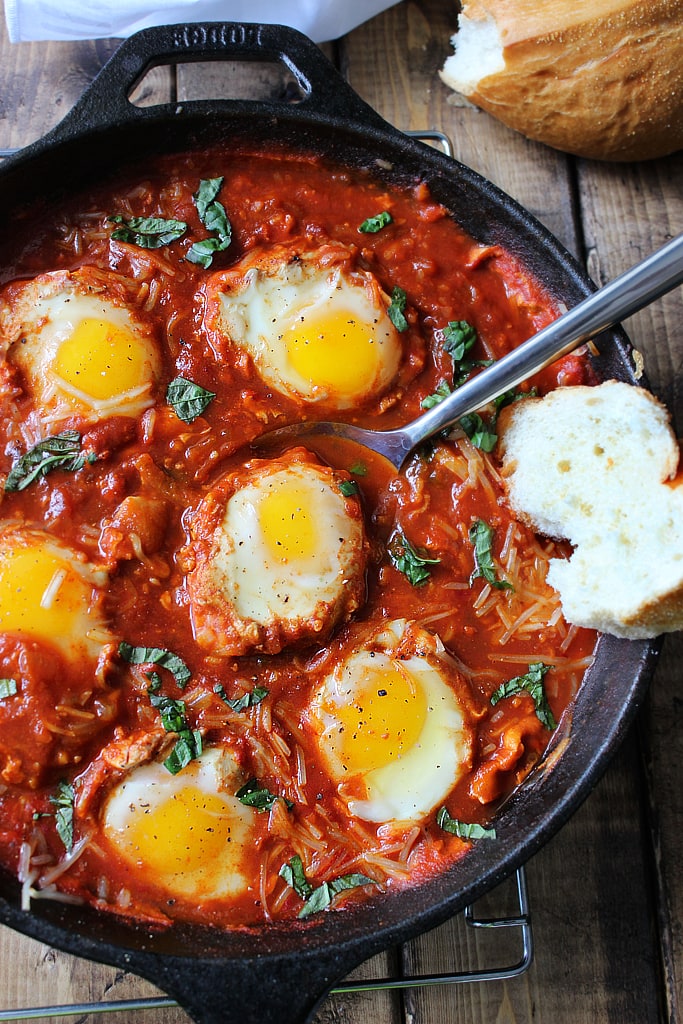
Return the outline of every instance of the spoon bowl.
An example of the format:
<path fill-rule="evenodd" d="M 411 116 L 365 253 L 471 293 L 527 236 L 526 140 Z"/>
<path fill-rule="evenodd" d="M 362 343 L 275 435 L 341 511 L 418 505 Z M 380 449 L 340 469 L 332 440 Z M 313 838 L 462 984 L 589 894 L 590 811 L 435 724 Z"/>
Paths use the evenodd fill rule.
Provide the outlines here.
<path fill-rule="evenodd" d="M 371 430 L 350 423 L 323 421 L 303 421 L 270 431 L 255 439 L 251 446 L 258 448 L 287 444 L 308 438 L 329 437 L 355 442 L 383 456 L 398 470 L 411 452 L 426 439 L 452 426 L 467 415 L 476 411 L 596 335 L 619 322 L 673 289 L 683 281 L 683 235 L 679 235 L 655 252 L 601 288 L 509 353 L 469 380 L 428 411 L 403 427 L 386 431 Z"/>

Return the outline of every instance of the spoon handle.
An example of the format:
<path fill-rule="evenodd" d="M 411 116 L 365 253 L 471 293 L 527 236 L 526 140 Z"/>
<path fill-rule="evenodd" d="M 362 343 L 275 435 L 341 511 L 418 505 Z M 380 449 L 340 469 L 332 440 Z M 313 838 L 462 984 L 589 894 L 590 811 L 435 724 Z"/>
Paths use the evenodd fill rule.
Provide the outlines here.
<path fill-rule="evenodd" d="M 654 253 L 613 280 L 476 376 L 465 383 L 439 404 L 400 430 L 407 451 L 429 436 L 451 425 L 463 416 L 477 410 L 606 328 L 613 326 L 671 290 L 683 280 L 683 235 L 679 235 Z"/>

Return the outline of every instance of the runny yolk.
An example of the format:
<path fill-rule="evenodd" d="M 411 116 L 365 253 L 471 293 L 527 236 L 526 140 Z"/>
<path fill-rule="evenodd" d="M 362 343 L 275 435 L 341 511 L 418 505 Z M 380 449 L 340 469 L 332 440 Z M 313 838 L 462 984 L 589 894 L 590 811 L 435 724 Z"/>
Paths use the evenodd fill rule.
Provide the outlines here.
<path fill-rule="evenodd" d="M 305 316 L 286 332 L 284 340 L 287 357 L 293 369 L 313 388 L 321 388 L 338 397 L 347 398 L 363 395 L 371 389 L 377 378 L 382 364 L 383 352 L 376 325 L 365 323 L 350 312 L 343 310 Z"/>
<path fill-rule="evenodd" d="M 258 516 L 263 538 L 271 554 L 279 561 L 286 563 L 294 562 L 298 563 L 314 561 L 319 549 L 319 535 L 311 508 L 311 495 L 306 487 L 296 485 L 289 481 L 284 481 L 273 486 L 259 501 Z"/>
<path fill-rule="evenodd" d="M 151 370 L 148 350 L 143 342 L 127 328 L 105 320 L 89 317 L 79 321 L 70 335 L 61 343 L 53 364 L 55 373 L 68 385 L 96 401 L 103 401 L 112 399 L 150 382 Z"/>
<path fill-rule="evenodd" d="M 386 663 L 374 669 L 365 670 L 362 679 L 357 681 L 348 704 L 334 709 L 335 724 L 328 732 L 327 739 L 349 774 L 364 773 L 383 767 L 398 759 L 418 742 L 427 714 L 427 704 L 424 692 L 416 680 L 396 663 Z"/>
<path fill-rule="evenodd" d="M 73 637 L 77 634 L 90 604 L 93 589 L 74 569 L 68 560 L 41 543 L 37 542 L 29 545 L 7 547 L 0 551 L 0 630 L 42 638 Z"/>

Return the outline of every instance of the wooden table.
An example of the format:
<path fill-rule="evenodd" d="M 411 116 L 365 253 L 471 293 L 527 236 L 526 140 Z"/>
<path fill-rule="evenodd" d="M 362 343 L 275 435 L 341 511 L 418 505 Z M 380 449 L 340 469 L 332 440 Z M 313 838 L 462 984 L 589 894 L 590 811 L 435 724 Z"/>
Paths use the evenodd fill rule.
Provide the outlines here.
<path fill-rule="evenodd" d="M 379 992 L 332 995 L 321 1008 L 316 1022 L 492 1024 L 652 1024 L 683 1019 L 683 773 L 683 696 L 677 692 L 683 665 L 683 633 L 668 637 L 648 700 L 628 738 L 599 785 L 569 823 L 527 866 L 536 955 L 531 970 L 512 980 L 413 990 L 403 994 Z M 405 0 L 338 41 L 323 47 L 359 94 L 394 125 L 403 130 L 441 129 L 453 140 L 454 155 L 508 191 L 545 223 L 584 264 L 596 283 L 605 282 L 683 229 L 683 154 L 652 162 L 615 165 L 573 159 L 520 137 L 457 98 L 438 78 L 456 24 L 455 5 L 437 0 Z M 0 28 L 0 149 L 24 146 L 60 120 L 117 46 L 118 40 L 11 45 Z M 151 986 L 121 972 L 84 962 L 0 929 L 0 1002 L 5 1008 L 153 995 Z M 516 960 L 516 945 L 466 928 L 461 917 L 403 949 L 375 959 L 357 974 L 375 978 L 389 971 L 470 970 Z M 667 403 L 683 436 L 683 304 L 680 290 L 632 318 L 625 326 L 644 360 L 654 391 Z M 274 88 L 269 71 L 194 66 L 153 71 L 138 92 L 141 103 L 159 102 L 175 92 L 178 99 L 235 94 L 245 86 L 251 95 Z M 188 1019 L 176 1006 L 133 1013 L 118 1011 L 105 1017 L 116 1024 L 139 1019 L 144 1024 L 170 1024 Z M 508 893 L 499 891 L 488 902 L 507 905 Z M 80 1021 L 99 1019 L 81 1014 Z"/>

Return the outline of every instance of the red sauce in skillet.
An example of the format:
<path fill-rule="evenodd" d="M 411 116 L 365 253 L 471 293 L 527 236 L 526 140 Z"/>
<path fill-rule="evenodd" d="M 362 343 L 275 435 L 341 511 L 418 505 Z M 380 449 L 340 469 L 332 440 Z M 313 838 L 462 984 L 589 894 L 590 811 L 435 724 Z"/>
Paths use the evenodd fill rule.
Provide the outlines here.
<path fill-rule="evenodd" d="M 135 416 L 115 410 L 94 420 L 74 411 L 55 425 L 45 416 L 16 351 L 24 339 L 2 335 L 1 472 L 6 475 L 31 445 L 59 430 L 77 430 L 85 460 L 77 470 L 54 468 L 21 490 L 4 492 L 0 514 L 2 536 L 36 530 L 77 553 L 80 563 L 108 576 L 98 603 L 95 655 L 73 657 L 52 636 L 0 625 L 0 677 L 15 684 L 0 702 L 0 856 L 29 888 L 90 902 L 104 910 L 160 925 L 180 917 L 228 927 L 298 916 L 314 889 L 341 878 L 365 878 L 334 897 L 334 905 L 418 882 L 467 853 L 470 842 L 440 827 L 437 811 L 468 824 L 487 823 L 499 802 L 539 762 L 553 732 L 525 689 L 490 704 L 500 686 L 543 662 L 545 695 L 556 722 L 570 705 L 591 657 L 596 634 L 567 625 L 544 577 L 548 559 L 567 555 L 561 546 L 534 536 L 507 511 L 495 457 L 466 436 L 441 438 L 426 446 L 396 475 L 371 454 L 328 443 L 304 458 L 331 466 L 348 487 L 366 529 L 365 591 L 357 609 L 318 641 L 290 642 L 281 650 L 219 655 L 199 643 L 188 589 L 193 515 L 226 474 L 239 474 L 258 456 L 248 444 L 267 429 L 301 419 L 343 418 L 384 430 L 419 415 L 424 401 L 454 376 L 453 359 L 444 346 L 444 327 L 461 320 L 475 327 L 478 339 L 468 359 L 496 359 L 556 317 L 557 305 L 509 253 L 472 242 L 419 182 L 411 190 L 390 189 L 365 175 L 286 154 L 264 156 L 232 149 L 158 160 L 16 224 L 12 256 L 2 271 L 5 326 L 27 282 L 45 273 L 75 272 L 131 311 L 152 337 L 160 364 L 148 406 Z M 313 253 L 333 241 L 349 248 L 354 265 L 373 275 L 388 296 L 398 287 L 406 296 L 401 365 L 390 387 L 357 406 L 340 411 L 323 401 L 313 407 L 265 382 L 245 352 L 213 343 L 206 324 L 207 282 L 254 251 L 294 243 Z M 427 661 L 444 665 L 445 684 L 456 689 L 472 745 L 460 776 L 428 812 L 408 820 L 374 820 L 352 814 L 320 751 L 310 709 L 325 677 L 353 650 L 376 646 L 377 631 L 396 621 L 419 638 L 404 642 L 404 659 L 421 656 L 425 634 L 433 640 Z M 226 861 L 226 873 L 244 880 L 223 894 L 175 890 L 163 881 L 167 855 L 125 859 L 103 830 L 104 809 L 114 789 L 141 767 L 163 762 L 178 731 L 163 728 L 158 695 L 184 704 L 186 728 L 200 733 L 205 750 L 228 748 L 240 782 L 254 779 L 275 798 L 266 810 L 250 807 L 239 859 Z M 219 195 L 232 225 L 232 241 L 205 269 L 185 259 L 191 242 L 208 236 L 192 198 L 200 180 L 223 177 Z M 188 224 L 183 238 L 153 251 L 112 238 L 111 216 L 172 218 Z M 196 419 L 185 423 L 166 402 L 166 385 L 180 375 L 216 396 Z M 542 393 L 559 385 L 593 382 L 582 356 L 569 356 L 528 383 Z M 119 643 L 169 652 L 182 660 L 191 676 L 182 688 L 165 662 L 132 664 L 120 653 Z M 477 574 L 470 530 L 477 522 L 488 525 L 497 584 Z M 390 557 L 400 536 L 426 558 L 427 579 L 416 586 Z M 187 853 L 186 873 L 224 854 L 212 832 L 202 852 Z M 176 827 L 190 805 L 160 823 L 157 848 L 182 842 Z M 373 234 L 358 232 L 363 219 L 390 210 L 392 222 Z M 73 829 L 68 852 L 58 826 L 61 794 Z M 226 704 L 259 689 L 261 700 L 237 709 Z M 290 884 L 297 857 L 310 891 Z M 13 597 L 12 584 L 0 582 L 0 614 Z"/>

